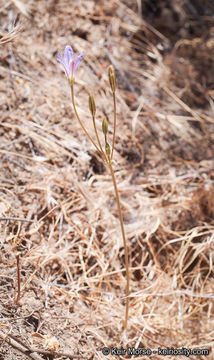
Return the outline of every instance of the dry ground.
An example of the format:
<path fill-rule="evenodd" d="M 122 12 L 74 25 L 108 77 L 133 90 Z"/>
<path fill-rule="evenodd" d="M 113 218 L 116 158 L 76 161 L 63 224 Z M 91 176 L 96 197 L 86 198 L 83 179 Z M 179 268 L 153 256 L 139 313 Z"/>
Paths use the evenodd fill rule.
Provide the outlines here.
<path fill-rule="evenodd" d="M 191 355 L 189 359 L 200 360 L 213 359 L 212 350 L 214 343 L 214 289 L 213 270 L 214 248 L 214 117 L 214 16 L 214 6 L 212 0 L 196 1 L 85 0 L 30 0 L 0 0 L 0 164 L 1 168 L 0 177 L 0 359 L 124 359 L 129 356 L 103 356 L 102 347 L 134 348 L 209 348 L 209 355 Z M 89 132 L 93 135 L 93 127 L 88 108 L 88 94 L 94 93 L 98 112 L 97 121 L 100 135 L 101 123 L 104 113 L 108 116 L 111 128 L 113 116 L 112 96 L 108 85 L 107 68 L 111 63 L 116 68 L 118 82 L 117 99 L 118 124 L 114 166 L 120 194 L 129 249 L 131 276 L 130 314 L 127 333 L 122 331 L 125 292 L 124 251 L 111 178 L 93 147 L 82 132 L 73 114 L 68 84 L 55 56 L 69 43 L 77 54 L 84 50 L 86 54 L 76 76 L 75 93 L 78 110 Z M 135 356 L 136 359 L 187 359 L 185 356 L 164 356 L 157 353 L 150 356 Z M 17 260 L 20 256 L 21 282 L 21 298 L 17 305 Z"/>

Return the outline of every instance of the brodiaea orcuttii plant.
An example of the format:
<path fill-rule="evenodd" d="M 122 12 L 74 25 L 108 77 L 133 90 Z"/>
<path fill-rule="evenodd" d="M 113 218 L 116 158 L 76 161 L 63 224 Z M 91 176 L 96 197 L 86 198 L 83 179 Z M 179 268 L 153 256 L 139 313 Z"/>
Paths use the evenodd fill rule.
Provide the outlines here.
<path fill-rule="evenodd" d="M 97 145 L 90 135 L 81 121 L 77 111 L 75 103 L 74 94 L 75 73 L 83 57 L 85 52 L 82 52 L 74 61 L 74 54 L 72 49 L 70 46 L 66 46 L 64 52 L 64 60 L 59 53 L 57 59 L 62 65 L 69 83 L 71 91 L 72 103 L 75 115 L 80 124 L 82 129 L 93 144 L 100 155 L 104 163 L 106 164 L 110 171 L 114 187 L 115 195 L 117 203 L 119 217 L 123 241 L 125 254 L 126 278 L 126 305 L 124 327 L 127 328 L 128 315 L 129 307 L 129 265 L 127 244 L 125 234 L 122 214 L 119 195 L 116 181 L 114 171 L 112 165 L 113 153 L 115 144 L 116 128 L 116 75 L 113 66 L 110 66 L 108 70 L 109 81 L 113 97 L 114 109 L 114 116 L 113 133 L 112 148 L 108 142 L 108 121 L 106 117 L 103 120 L 102 125 L 102 129 L 104 136 L 105 144 L 105 148 L 102 147 L 98 134 L 95 119 L 96 111 L 96 107 L 94 98 L 91 94 L 89 97 L 89 107 L 92 117 L 95 134 L 97 141 Z"/>

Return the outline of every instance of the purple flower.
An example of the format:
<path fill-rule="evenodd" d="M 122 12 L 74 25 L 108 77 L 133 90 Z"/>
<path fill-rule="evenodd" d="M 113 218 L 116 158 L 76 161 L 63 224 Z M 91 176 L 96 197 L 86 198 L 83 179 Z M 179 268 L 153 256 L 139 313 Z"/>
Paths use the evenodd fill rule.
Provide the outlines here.
<path fill-rule="evenodd" d="M 74 75 L 84 55 L 85 51 L 83 51 L 74 61 L 74 55 L 73 50 L 71 46 L 67 45 L 65 48 L 64 53 L 64 61 L 60 53 L 58 55 L 57 59 L 62 65 L 69 82 L 72 83 L 74 80 Z"/>

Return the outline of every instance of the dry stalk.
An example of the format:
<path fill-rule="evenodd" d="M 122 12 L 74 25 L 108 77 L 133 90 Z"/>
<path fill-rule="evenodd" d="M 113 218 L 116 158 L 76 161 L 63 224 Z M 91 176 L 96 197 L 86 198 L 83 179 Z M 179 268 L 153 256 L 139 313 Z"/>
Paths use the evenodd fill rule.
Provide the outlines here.
<path fill-rule="evenodd" d="M 21 287 L 20 272 L 20 258 L 19 254 L 16 255 L 17 265 L 17 295 L 15 303 L 17 306 L 19 303 L 19 302 L 21 295 Z"/>

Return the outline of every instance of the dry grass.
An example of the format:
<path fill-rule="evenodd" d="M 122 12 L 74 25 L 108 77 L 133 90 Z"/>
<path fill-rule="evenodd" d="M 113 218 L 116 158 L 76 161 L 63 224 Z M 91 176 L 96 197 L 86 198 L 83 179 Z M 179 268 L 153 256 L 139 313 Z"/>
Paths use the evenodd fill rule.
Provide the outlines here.
<path fill-rule="evenodd" d="M 0 137 L 1 186 L 0 191 L 0 338 L 0 359 L 60 359 L 73 358 L 74 353 L 82 359 L 115 359 L 114 355 L 104 356 L 100 350 L 104 347 L 168 348 L 207 348 L 210 352 L 209 356 L 193 355 L 188 359 L 212 360 L 214 316 L 213 302 L 214 296 L 213 266 L 214 244 L 214 231 L 213 148 L 214 134 L 213 58 L 213 18 L 207 13 L 200 17 L 205 23 L 204 38 L 197 35 L 197 21 L 182 9 L 179 21 L 189 21 L 196 30 L 195 36 L 189 38 L 187 30 L 178 29 L 178 38 L 170 37 L 170 21 L 169 34 L 159 25 L 146 18 L 145 2 L 136 1 L 130 6 L 129 1 L 112 0 L 108 1 L 9 1 L 3 0 L 0 10 L 1 35 L 0 72 Z M 94 149 L 81 131 L 72 112 L 67 83 L 55 55 L 70 43 L 77 52 L 86 51 L 85 60 L 79 69 L 76 84 L 76 101 L 79 112 L 89 132 L 94 133 L 88 109 L 88 94 L 93 91 L 98 109 L 97 125 L 100 132 L 104 112 L 113 121 L 113 108 L 106 69 L 112 62 L 117 72 L 119 89 L 117 95 L 118 123 L 115 159 L 116 176 L 119 186 L 131 262 L 130 320 L 127 333 L 121 333 L 124 310 L 125 279 L 123 246 L 111 179 Z M 20 254 L 21 282 L 21 299 L 16 306 L 17 286 L 16 255 Z M 20 11 L 22 32 L 15 35 L 14 21 Z M 157 354 L 150 357 L 155 360 L 164 358 Z M 141 7 L 144 12 L 144 20 L 140 19 Z M 136 356 L 136 360 L 146 356 Z"/>

